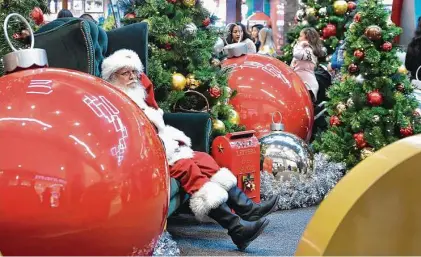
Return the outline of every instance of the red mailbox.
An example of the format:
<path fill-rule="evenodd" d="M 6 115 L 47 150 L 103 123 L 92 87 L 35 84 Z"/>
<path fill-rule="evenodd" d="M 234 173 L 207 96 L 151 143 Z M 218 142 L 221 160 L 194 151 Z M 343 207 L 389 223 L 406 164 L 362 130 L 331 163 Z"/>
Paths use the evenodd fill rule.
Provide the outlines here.
<path fill-rule="evenodd" d="M 216 161 L 221 167 L 225 167 L 231 170 L 237 178 L 238 182 L 238 187 L 242 189 L 248 196 L 250 198 L 258 204 L 260 201 L 260 144 L 253 130 L 230 133 L 224 136 L 220 136 L 215 138 L 212 144 L 212 155 Z"/>

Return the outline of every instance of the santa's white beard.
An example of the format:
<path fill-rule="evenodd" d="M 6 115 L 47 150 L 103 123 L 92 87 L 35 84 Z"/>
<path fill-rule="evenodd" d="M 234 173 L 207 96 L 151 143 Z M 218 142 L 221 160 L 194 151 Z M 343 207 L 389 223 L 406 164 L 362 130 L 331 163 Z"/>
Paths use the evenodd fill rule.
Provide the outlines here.
<path fill-rule="evenodd" d="M 142 109 L 146 109 L 147 105 L 145 101 L 147 94 L 145 89 L 143 85 L 138 81 L 133 83 L 129 85 L 121 85 L 116 81 L 111 81 L 112 84 L 116 86 L 121 90 L 133 101 Z"/>

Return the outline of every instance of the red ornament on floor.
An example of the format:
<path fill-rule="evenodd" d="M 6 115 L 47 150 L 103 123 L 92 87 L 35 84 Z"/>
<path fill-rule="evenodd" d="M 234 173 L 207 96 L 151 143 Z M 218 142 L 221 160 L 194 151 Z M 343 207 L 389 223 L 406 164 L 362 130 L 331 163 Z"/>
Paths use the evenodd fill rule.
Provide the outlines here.
<path fill-rule="evenodd" d="M 275 58 L 256 54 L 252 54 L 228 59 L 223 62 L 223 67 L 232 69 L 228 82 L 230 89 L 237 90 L 238 94 L 230 101 L 234 108 L 240 115 L 240 124 L 245 125 L 247 129 L 256 131 L 256 136 L 259 138 L 271 132 L 270 125 L 272 122 L 272 113 L 278 111 L 282 114 L 285 127 L 285 131 L 296 135 L 305 140 L 309 140 L 311 136 L 314 117 L 313 110 L 313 105 L 308 92 L 304 84 L 300 78 L 289 66 Z"/>
<path fill-rule="evenodd" d="M 96 256 L 150 255 L 159 236 L 163 230 L 168 209 L 169 179 L 164 149 L 153 127 L 139 108 L 122 93 L 100 79 L 84 73 L 60 69 L 47 68 L 17 72 L 0 78 L 1 91 L 0 100 L 0 186 L 0 250 L 3 255 L 60 256 L 71 256 L 75 255 Z"/>

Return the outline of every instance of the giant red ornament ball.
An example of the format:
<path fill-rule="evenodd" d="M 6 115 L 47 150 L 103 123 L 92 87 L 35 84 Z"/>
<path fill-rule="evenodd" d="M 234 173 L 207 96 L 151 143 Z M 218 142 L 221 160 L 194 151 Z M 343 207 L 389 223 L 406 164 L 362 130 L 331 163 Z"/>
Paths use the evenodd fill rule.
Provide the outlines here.
<path fill-rule="evenodd" d="M 44 16 L 43 11 L 38 7 L 36 7 L 31 11 L 30 16 L 32 18 L 36 25 L 42 25 L 44 22 Z"/>
<path fill-rule="evenodd" d="M 309 140 L 311 136 L 314 117 L 313 110 L 313 105 L 309 94 L 303 82 L 291 68 L 278 59 L 267 56 L 255 54 L 251 54 L 235 58 L 226 59 L 223 63 L 223 68 L 232 68 L 228 81 L 229 87 L 233 90 L 237 90 L 237 95 L 231 99 L 231 103 L 240 116 L 241 124 L 245 125 L 247 129 L 257 131 L 256 136 L 261 137 L 271 132 L 270 125 L 272 122 L 272 113 L 279 111 L 283 117 L 282 121 L 285 126 L 285 131 L 296 135 L 305 140 Z"/>
<path fill-rule="evenodd" d="M 332 117 L 331 115 L 330 121 L 330 125 L 333 126 L 339 126 L 341 124 L 340 120 L 338 116 L 333 115 Z"/>
<path fill-rule="evenodd" d="M 378 106 L 382 104 L 383 102 L 383 97 L 381 93 L 379 91 L 375 90 L 376 91 L 369 92 L 367 95 L 367 100 L 370 105 L 374 106 Z"/>
<path fill-rule="evenodd" d="M 60 69 L 46 69 L 20 71 L 0 78 L 1 91 L 0 98 L 0 172 L 0 250 L 3 255 L 36 256 L 98 256 L 105 255 L 109 256 L 148 255 L 152 254 L 154 246 L 163 230 L 168 209 L 169 179 L 164 149 L 153 127 L 141 110 L 121 92 L 102 80 L 84 73 Z"/>
<path fill-rule="evenodd" d="M 333 24 L 327 24 L 325 28 L 323 28 L 322 33 L 323 33 L 322 35 L 324 39 L 326 39 L 336 35 L 336 26 Z"/>
<path fill-rule="evenodd" d="M 364 138 L 364 133 L 362 132 L 360 132 L 353 135 L 353 136 L 356 143 L 357 148 L 361 149 L 367 146 L 367 143 Z"/>
<path fill-rule="evenodd" d="M 360 59 L 360 60 L 364 58 L 364 52 L 361 50 L 358 49 L 354 51 L 354 56 L 359 59 Z"/>
<path fill-rule="evenodd" d="M 402 137 L 407 137 L 413 135 L 413 128 L 411 126 L 407 126 L 409 127 L 403 128 L 400 129 L 400 133 Z"/>
<path fill-rule="evenodd" d="M 392 43 L 390 42 L 384 42 L 381 47 L 384 51 L 391 51 L 393 47 Z"/>

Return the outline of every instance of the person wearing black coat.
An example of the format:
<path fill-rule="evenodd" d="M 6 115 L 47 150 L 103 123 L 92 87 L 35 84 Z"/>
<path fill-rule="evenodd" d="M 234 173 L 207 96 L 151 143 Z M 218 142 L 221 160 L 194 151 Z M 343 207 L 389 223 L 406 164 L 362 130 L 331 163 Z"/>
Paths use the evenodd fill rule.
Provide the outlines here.
<path fill-rule="evenodd" d="M 421 65 L 421 17 L 419 17 L 418 20 L 417 28 L 416 28 L 414 36 L 408 46 L 405 61 L 405 65 L 407 70 L 411 72 L 411 75 L 412 79 L 415 79 L 417 70 Z M 421 79 L 421 72 L 418 72 L 418 75 Z"/>

